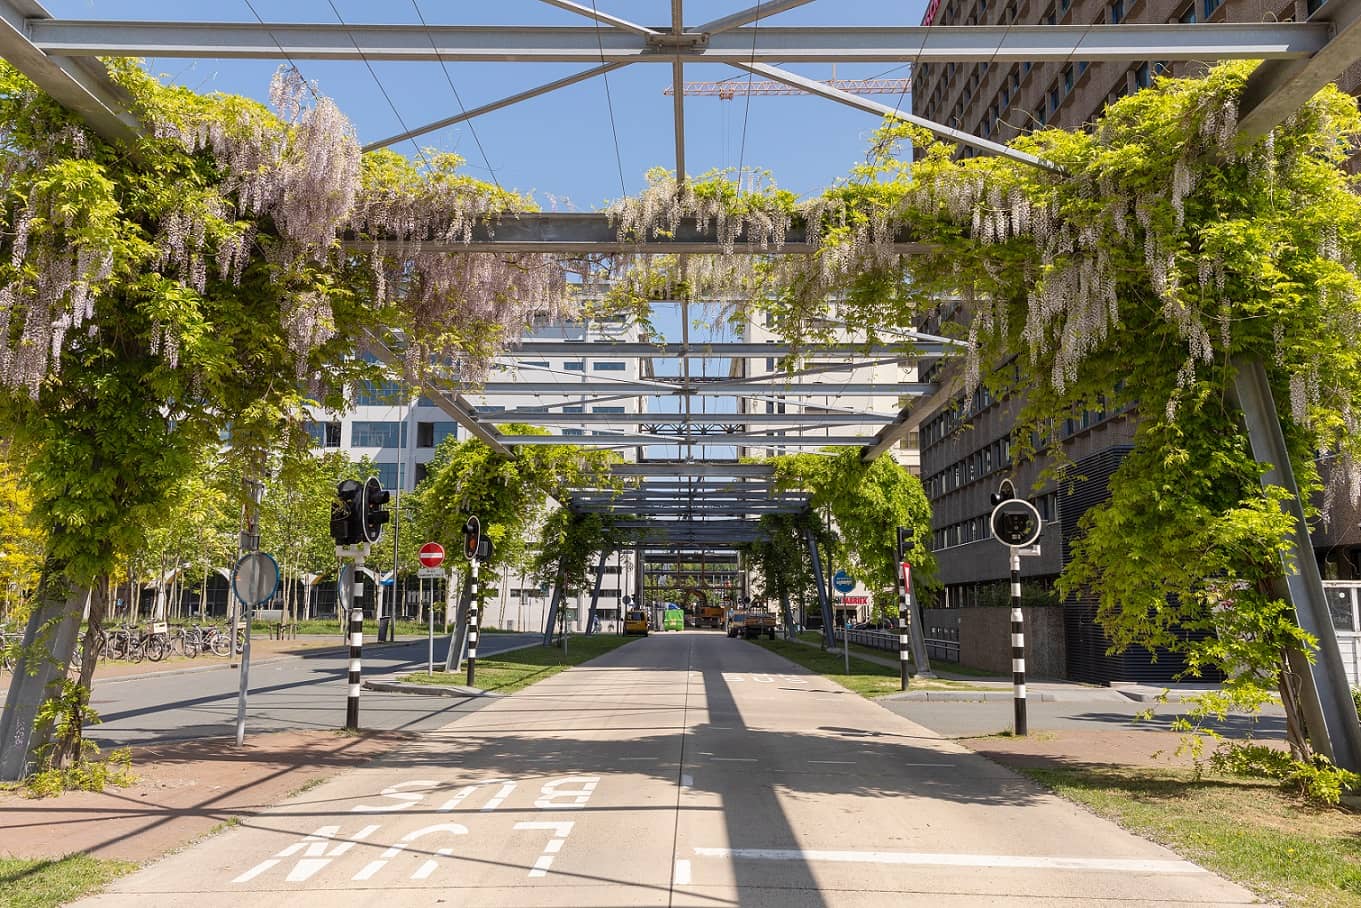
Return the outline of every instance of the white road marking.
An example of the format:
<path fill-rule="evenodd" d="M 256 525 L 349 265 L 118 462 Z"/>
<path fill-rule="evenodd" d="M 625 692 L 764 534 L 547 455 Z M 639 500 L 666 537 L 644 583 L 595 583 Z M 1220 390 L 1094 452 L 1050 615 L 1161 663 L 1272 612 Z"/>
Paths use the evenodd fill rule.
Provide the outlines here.
<path fill-rule="evenodd" d="M 415 787 L 427 789 L 436 788 L 439 782 L 427 780 L 415 780 L 395 784 L 384 788 L 378 795 L 398 803 L 393 804 L 371 805 L 363 804 L 355 805 L 350 808 L 352 812 L 387 813 L 408 809 L 423 800 L 426 795 L 402 791 L 402 789 Z"/>
<path fill-rule="evenodd" d="M 805 762 L 815 764 L 846 765 L 854 765 L 855 761 L 822 760 L 809 760 Z"/>
<path fill-rule="evenodd" d="M 620 761 L 655 761 L 661 758 L 658 757 L 639 756 L 637 757 L 621 757 Z"/>
<path fill-rule="evenodd" d="M 682 886 L 690 884 L 692 879 L 692 866 L 689 860 L 678 859 L 675 862 L 673 885 Z"/>
<path fill-rule="evenodd" d="M 861 863 L 893 865 L 976 867 L 999 869 L 1033 869 L 1175 874 L 1207 873 L 1204 869 L 1183 860 L 1166 860 L 1003 855 L 900 852 L 806 851 L 797 849 L 697 848 L 693 849 L 697 856 L 745 860 Z"/>
<path fill-rule="evenodd" d="M 481 812 L 489 812 L 497 809 L 514 790 L 517 784 L 512 781 L 506 781 L 492 798 L 481 808 Z"/>
<path fill-rule="evenodd" d="M 515 830 L 546 830 L 553 831 L 554 835 L 545 846 L 543 853 L 538 857 L 528 875 L 532 877 L 545 877 L 554 862 L 555 856 L 563 847 L 574 826 L 574 822 L 570 821 L 554 822 L 536 822 L 529 821 L 517 823 L 514 827 Z"/>
<path fill-rule="evenodd" d="M 743 762 L 756 762 L 756 758 L 744 758 L 722 757 L 715 756 L 711 758 L 716 761 Z"/>
<path fill-rule="evenodd" d="M 346 853 L 358 842 L 363 840 L 380 828 L 377 824 L 364 827 L 350 839 L 342 841 L 328 853 L 326 849 L 327 843 L 335 840 L 340 829 L 338 825 L 321 827 L 315 832 L 287 846 L 271 858 L 256 865 L 234 879 L 232 883 L 246 883 L 279 864 L 282 859 L 304 851 L 305 856 L 299 859 L 286 877 L 287 882 L 304 882 L 321 870 L 333 859 Z"/>
<path fill-rule="evenodd" d="M 536 808 L 549 810 L 574 809 L 584 807 L 589 800 L 600 779 L 598 776 L 569 776 L 546 784 L 541 788 L 540 797 L 533 803 Z M 557 788 L 570 783 L 579 783 L 581 788 L 561 791 Z M 566 803 L 560 803 L 565 799 L 571 799 Z"/>

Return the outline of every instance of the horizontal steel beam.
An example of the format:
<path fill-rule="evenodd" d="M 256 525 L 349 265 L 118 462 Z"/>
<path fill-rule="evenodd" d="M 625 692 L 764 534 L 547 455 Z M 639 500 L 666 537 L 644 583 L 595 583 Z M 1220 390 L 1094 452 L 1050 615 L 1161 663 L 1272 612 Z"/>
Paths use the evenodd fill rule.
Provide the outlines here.
<path fill-rule="evenodd" d="M 718 494 L 688 495 L 682 493 L 678 494 L 636 496 L 625 494 L 620 496 L 572 494 L 572 502 L 579 504 L 604 504 L 615 505 L 648 504 L 673 505 L 714 504 L 727 505 L 737 503 L 783 504 L 806 504 L 810 497 L 808 494 L 798 495 L 761 493 L 752 495 Z"/>
<path fill-rule="evenodd" d="M 856 436 L 816 436 L 780 435 L 753 433 L 661 437 L 648 435 L 596 433 L 589 435 L 500 435 L 500 442 L 509 446 L 573 445 L 585 447 L 638 446 L 674 446 L 688 443 L 701 446 L 788 447 L 812 448 L 828 446 L 864 446 L 873 442 L 874 437 Z"/>
<path fill-rule="evenodd" d="M 1018 61 L 1284 59 L 1310 56 L 1328 43 L 1328 27 L 1309 23 L 1274 23 L 969 26 L 742 27 L 707 36 L 697 32 L 644 36 L 617 29 L 571 26 L 366 25 L 27 19 L 23 24 L 33 44 L 48 54 L 91 57 L 230 58 L 330 60 L 481 62 L 572 62 L 598 64 L 617 62 L 805 63 L 812 62 L 1014 62 Z"/>
<path fill-rule="evenodd" d="M 684 414 L 634 413 L 550 413 L 536 414 L 520 412 L 511 414 L 483 414 L 481 418 L 501 421 L 513 419 L 517 423 L 540 426 L 607 425 L 724 426 L 736 426 L 749 425 L 801 427 L 828 427 L 890 424 L 895 417 L 891 414 L 872 414 L 802 413 L 787 414 L 767 413 L 730 413 L 718 414 L 694 413 L 688 417 Z"/>
<path fill-rule="evenodd" d="M 532 212 L 507 215 L 492 223 L 480 223 L 473 226 L 468 242 L 432 237 L 422 238 L 418 248 L 427 252 L 476 252 L 525 253 L 541 252 L 575 254 L 616 251 L 665 254 L 689 253 L 714 254 L 727 250 L 712 223 L 703 228 L 694 218 L 682 219 L 675 232 L 664 236 L 619 236 L 619 229 L 604 212 Z M 808 239 L 804 224 L 794 223 L 786 232 L 783 243 L 777 248 L 762 245 L 740 232 L 731 247 L 731 252 L 747 254 L 798 254 L 816 251 L 820 244 Z M 376 250 L 412 250 L 416 243 L 345 234 L 340 237 L 344 248 L 367 255 Z M 930 245 L 900 236 L 893 249 L 900 254 L 919 254 L 934 248 Z"/>
<path fill-rule="evenodd" d="M 767 478 L 773 475 L 774 467 L 766 464 L 728 463 L 710 461 L 688 462 L 666 461 L 645 462 L 612 465 L 610 469 L 613 476 L 621 477 L 679 476 L 753 478 Z"/>
<path fill-rule="evenodd" d="M 615 357 L 662 359 L 687 357 L 694 358 L 781 358 L 793 356 L 801 360 L 853 357 L 879 357 L 900 355 L 904 358 L 935 357 L 950 352 L 964 352 L 965 342 L 953 343 L 933 341 L 864 344 L 846 343 L 812 343 L 799 347 L 784 343 L 719 342 L 686 346 L 675 342 L 664 343 L 577 341 L 526 341 L 502 351 L 499 356 L 508 358 L 551 357 L 583 357 L 594 360 Z"/>
<path fill-rule="evenodd" d="M 730 396 L 817 397 L 836 398 L 844 395 L 855 396 L 899 397 L 929 395 L 937 389 L 933 383 L 907 382 L 887 383 L 805 383 L 799 382 L 758 384 L 725 382 L 709 388 L 703 381 L 686 390 L 677 379 L 674 387 L 668 387 L 669 381 L 661 379 L 649 382 L 587 380 L 575 383 L 566 377 L 562 381 L 546 382 L 488 382 L 480 386 L 470 386 L 464 390 L 469 396 L 546 395 L 574 396 L 591 395 L 666 396 L 691 395 L 717 397 Z"/>

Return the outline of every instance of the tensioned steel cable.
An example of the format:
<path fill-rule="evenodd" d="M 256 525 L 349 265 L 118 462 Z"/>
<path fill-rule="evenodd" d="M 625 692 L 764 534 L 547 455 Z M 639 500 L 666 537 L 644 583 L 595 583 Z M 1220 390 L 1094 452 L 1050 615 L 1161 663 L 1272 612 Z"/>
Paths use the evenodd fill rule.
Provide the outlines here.
<path fill-rule="evenodd" d="M 384 99 L 393 113 L 404 133 L 410 130 L 408 126 L 383 83 L 377 74 L 371 62 L 361 49 L 336 6 L 333 0 L 327 0 L 328 4 L 336 18 L 346 32 L 361 60 L 365 65 Z M 431 169 L 432 165 L 413 135 L 410 140 L 417 154 L 425 164 L 427 168 Z"/>
<path fill-rule="evenodd" d="M 270 38 L 293 70 L 301 76 L 301 71 L 296 63 L 283 47 L 272 30 L 254 7 L 251 0 L 242 0 L 260 24 L 265 27 Z M 304 78 L 303 81 L 315 101 L 319 102 L 320 98 L 310 81 Z"/>
<path fill-rule="evenodd" d="M 751 87 L 753 83 L 754 71 L 750 68 L 747 73 L 747 86 L 739 151 L 738 169 L 736 174 L 739 193 L 741 189 L 742 174 L 744 165 L 745 149 L 752 92 Z M 749 62 L 754 66 L 761 11 L 763 0 L 758 0 L 756 7 L 756 18 L 753 22 L 752 33 L 752 44 Z"/>
<path fill-rule="evenodd" d="M 627 192 L 622 163 L 618 133 L 613 106 L 608 73 L 602 73 L 608 110 L 618 173 L 620 185 L 621 195 L 627 196 Z M 592 11 L 595 15 L 595 32 L 602 66 L 606 64 L 599 16 L 595 0 L 591 0 Z"/>
<path fill-rule="evenodd" d="M 439 51 L 420 8 L 418 0 L 411 0 L 413 7 L 422 26 L 425 30 L 432 49 L 435 52 L 447 82 L 462 114 L 466 117 L 467 111 L 453 80 L 443 56 Z M 495 170 L 490 163 L 489 158 L 471 119 L 465 119 L 470 133 L 481 155 L 488 173 L 499 190 L 503 188 L 500 183 Z"/>

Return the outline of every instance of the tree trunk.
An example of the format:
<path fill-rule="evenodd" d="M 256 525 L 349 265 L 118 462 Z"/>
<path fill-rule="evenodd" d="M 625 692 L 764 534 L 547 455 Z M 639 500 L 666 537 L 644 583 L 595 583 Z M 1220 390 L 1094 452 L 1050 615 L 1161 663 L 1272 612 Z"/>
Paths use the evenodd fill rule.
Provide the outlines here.
<path fill-rule="evenodd" d="M 1300 680 L 1293 672 L 1286 652 L 1282 649 L 1280 668 L 1278 672 L 1278 688 L 1281 695 L 1286 725 L 1287 740 L 1294 758 L 1301 761 L 1308 761 L 1313 754 L 1299 698 Z"/>
<path fill-rule="evenodd" d="M 35 604 L 26 629 L 23 648 L 13 674 L 4 710 L 0 715 L 0 781 L 18 781 L 28 776 L 36 750 L 49 742 L 51 727 L 37 728 L 37 715 L 44 702 L 60 695 L 75 645 L 81 617 L 91 590 L 68 582 L 61 567 L 49 556 L 44 565 Z"/>
<path fill-rule="evenodd" d="M 83 640 L 82 657 L 79 674 L 79 684 L 88 690 L 92 690 L 92 678 L 99 657 L 98 642 L 102 633 L 109 600 L 108 593 L 108 582 L 110 578 L 105 577 L 96 581 L 91 590 L 89 617 Z"/>

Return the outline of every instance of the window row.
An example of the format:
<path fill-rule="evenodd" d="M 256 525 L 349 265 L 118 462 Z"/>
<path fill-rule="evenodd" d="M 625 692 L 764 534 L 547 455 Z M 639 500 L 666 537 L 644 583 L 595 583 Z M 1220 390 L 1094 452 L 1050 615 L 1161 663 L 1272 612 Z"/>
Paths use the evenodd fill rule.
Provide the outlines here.
<path fill-rule="evenodd" d="M 403 421 L 356 421 L 351 424 L 350 447 L 370 448 L 388 448 L 405 447 L 408 441 L 407 423 Z M 416 448 L 435 448 L 446 438 L 457 433 L 457 424 L 451 421 L 416 422 Z M 306 429 L 316 448 L 335 449 L 342 447 L 342 424 L 338 421 L 308 421 Z"/>
<path fill-rule="evenodd" d="M 1004 437 L 976 451 L 950 466 L 926 478 L 924 482 L 925 491 L 929 500 L 934 501 L 965 485 L 999 470 L 1007 469 L 1012 463 L 1010 437 Z"/>

